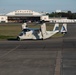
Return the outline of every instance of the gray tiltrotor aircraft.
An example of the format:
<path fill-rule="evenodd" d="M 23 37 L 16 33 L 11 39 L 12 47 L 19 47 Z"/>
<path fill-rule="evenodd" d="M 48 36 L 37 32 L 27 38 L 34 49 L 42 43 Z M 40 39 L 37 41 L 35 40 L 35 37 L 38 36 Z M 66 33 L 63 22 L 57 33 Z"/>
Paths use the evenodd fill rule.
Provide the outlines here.
<path fill-rule="evenodd" d="M 56 23 L 53 29 L 53 31 L 47 31 L 46 28 L 46 24 L 44 23 L 42 23 L 39 29 L 29 28 L 28 28 L 26 23 L 22 24 L 22 31 L 17 37 L 18 40 L 31 39 L 45 39 L 49 38 L 55 34 L 59 32 L 59 25 L 60 24 Z M 66 25 L 62 26 L 61 31 L 61 33 L 64 33 L 65 32 L 64 28 L 67 28 L 64 26 Z"/>

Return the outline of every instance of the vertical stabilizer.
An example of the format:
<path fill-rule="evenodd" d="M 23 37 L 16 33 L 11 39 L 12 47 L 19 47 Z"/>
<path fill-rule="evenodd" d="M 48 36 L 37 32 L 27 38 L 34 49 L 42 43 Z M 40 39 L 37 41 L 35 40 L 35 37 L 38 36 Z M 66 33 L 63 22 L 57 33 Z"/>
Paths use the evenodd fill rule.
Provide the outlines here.
<path fill-rule="evenodd" d="M 56 23 L 53 29 L 53 31 L 58 31 L 59 33 L 59 25 L 60 24 Z"/>
<path fill-rule="evenodd" d="M 44 22 L 41 26 L 41 32 L 43 39 L 46 35 L 46 24 Z"/>
<path fill-rule="evenodd" d="M 61 33 L 67 33 L 67 24 L 63 24 L 61 28 Z"/>
<path fill-rule="evenodd" d="M 27 24 L 25 23 L 23 23 L 22 26 L 22 30 L 27 28 Z"/>

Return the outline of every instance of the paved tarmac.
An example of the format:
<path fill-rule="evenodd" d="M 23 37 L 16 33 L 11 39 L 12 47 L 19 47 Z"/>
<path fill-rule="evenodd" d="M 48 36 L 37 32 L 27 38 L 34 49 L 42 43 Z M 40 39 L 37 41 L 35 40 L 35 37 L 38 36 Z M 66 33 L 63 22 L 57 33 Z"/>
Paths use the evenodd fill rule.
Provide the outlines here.
<path fill-rule="evenodd" d="M 0 75 L 76 75 L 76 25 L 74 24 L 69 24 L 68 27 L 68 33 L 63 36 L 65 37 L 57 38 L 53 38 L 45 40 L 33 40 L 17 41 L 0 41 Z"/>

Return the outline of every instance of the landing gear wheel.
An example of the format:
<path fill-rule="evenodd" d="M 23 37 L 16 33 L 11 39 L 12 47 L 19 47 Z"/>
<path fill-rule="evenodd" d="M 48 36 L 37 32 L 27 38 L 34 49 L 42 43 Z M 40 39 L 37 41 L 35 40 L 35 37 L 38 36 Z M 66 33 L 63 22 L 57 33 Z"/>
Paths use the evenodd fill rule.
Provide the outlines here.
<path fill-rule="evenodd" d="M 18 41 L 22 41 L 21 40 L 18 36 L 17 39 Z"/>

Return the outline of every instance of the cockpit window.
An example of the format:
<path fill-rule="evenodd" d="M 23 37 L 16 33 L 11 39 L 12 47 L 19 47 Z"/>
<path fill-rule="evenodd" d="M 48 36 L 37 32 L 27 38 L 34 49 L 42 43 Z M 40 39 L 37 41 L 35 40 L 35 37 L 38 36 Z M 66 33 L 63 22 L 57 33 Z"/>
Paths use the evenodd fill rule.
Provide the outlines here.
<path fill-rule="evenodd" d="M 22 31 L 19 35 L 20 36 L 24 35 L 23 34 Z"/>
<path fill-rule="evenodd" d="M 31 30 L 29 29 L 24 29 L 23 32 L 29 32 Z"/>

